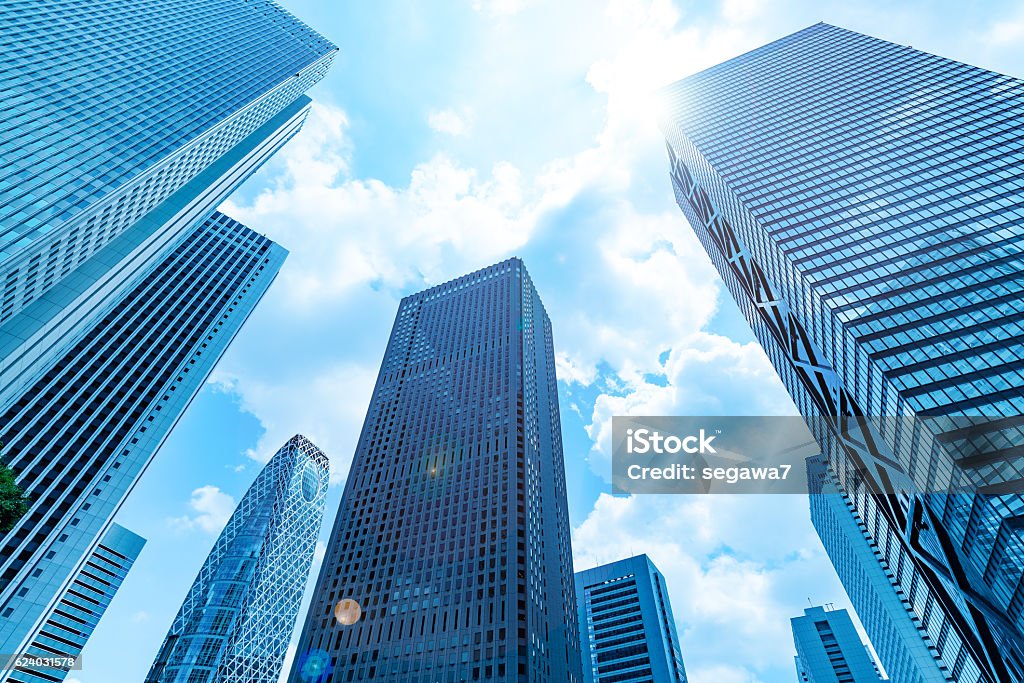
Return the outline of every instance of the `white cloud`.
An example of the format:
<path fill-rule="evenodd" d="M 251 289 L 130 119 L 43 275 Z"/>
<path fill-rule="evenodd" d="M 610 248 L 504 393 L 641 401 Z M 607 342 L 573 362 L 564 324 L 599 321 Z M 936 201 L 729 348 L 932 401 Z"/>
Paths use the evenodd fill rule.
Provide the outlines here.
<path fill-rule="evenodd" d="M 724 0 L 722 4 L 722 13 L 724 18 L 733 22 L 745 22 L 753 19 L 760 15 L 765 8 L 765 4 L 764 0 Z"/>
<path fill-rule="evenodd" d="M 198 529 L 212 535 L 218 534 L 228 521 L 235 508 L 235 501 L 232 495 L 223 492 L 217 486 L 208 485 L 195 489 L 192 493 L 188 506 L 192 512 L 183 516 L 168 519 L 168 521 L 173 528 L 183 531 Z"/>
<path fill-rule="evenodd" d="M 990 42 L 997 46 L 1018 45 L 1024 37 L 1024 16 L 1018 15 L 994 23 L 987 33 L 987 37 Z"/>
<path fill-rule="evenodd" d="M 453 109 L 450 108 L 431 112 L 428 116 L 428 125 L 434 130 L 438 132 L 454 136 L 462 136 L 467 134 L 470 130 L 472 126 L 472 113 L 467 111 L 458 112 Z"/>
<path fill-rule="evenodd" d="M 590 456 L 590 462 L 595 472 L 610 481 L 612 417 L 616 415 L 720 415 L 729 414 L 776 415 L 795 414 L 795 409 L 763 351 L 756 342 L 740 344 L 726 337 L 705 332 L 695 332 L 674 340 L 675 345 L 662 368 L 662 383 L 657 383 L 634 371 L 620 371 L 611 390 L 601 394 L 595 402 L 587 432 L 594 444 Z"/>
<path fill-rule="evenodd" d="M 485 12 L 491 15 L 499 17 L 512 16 L 517 14 L 523 10 L 527 3 L 526 0 L 473 0 L 472 5 L 473 9 L 479 12 Z"/>
<path fill-rule="evenodd" d="M 291 255 L 275 286 L 300 313 L 321 309 L 370 284 L 399 288 L 416 281 L 434 282 L 450 276 L 453 267 L 476 267 L 525 243 L 533 226 L 536 207 L 524 201 L 524 189 L 518 168 L 498 161 L 487 172 L 465 167 L 443 153 L 414 166 L 407 187 L 396 188 L 374 179 L 358 179 L 347 176 L 349 142 L 344 131 L 345 114 L 330 105 L 315 104 L 308 127 L 297 138 L 302 145 L 288 145 L 280 155 L 284 171 L 249 206 L 226 202 L 225 211 L 254 225 L 288 247 Z"/>

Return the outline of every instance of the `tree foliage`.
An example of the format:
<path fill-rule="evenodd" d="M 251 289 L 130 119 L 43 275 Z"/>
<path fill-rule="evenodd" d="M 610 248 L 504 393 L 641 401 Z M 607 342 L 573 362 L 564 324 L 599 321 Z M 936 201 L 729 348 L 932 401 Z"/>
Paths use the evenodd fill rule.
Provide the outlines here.
<path fill-rule="evenodd" d="M 28 500 L 23 491 L 18 485 L 13 470 L 8 466 L 3 454 L 3 444 L 0 442 L 0 533 L 5 533 L 11 530 L 17 522 L 28 510 Z"/>

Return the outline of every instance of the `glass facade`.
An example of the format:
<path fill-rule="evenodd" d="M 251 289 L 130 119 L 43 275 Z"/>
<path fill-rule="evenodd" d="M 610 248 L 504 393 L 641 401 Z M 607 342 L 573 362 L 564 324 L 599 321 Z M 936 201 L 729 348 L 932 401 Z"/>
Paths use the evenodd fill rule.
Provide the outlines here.
<path fill-rule="evenodd" d="M 862 643 L 847 610 L 826 610 L 820 606 L 805 609 L 803 616 L 790 619 L 797 654 L 795 660 L 799 681 L 806 683 L 879 683 L 882 679 L 866 646 Z"/>
<path fill-rule="evenodd" d="M 138 276 L 149 272 L 197 226 L 212 215 L 214 207 L 299 130 L 309 109 L 309 100 L 303 95 L 229 151 L 153 210 L 93 255 L 73 267 L 68 274 L 0 326 L 0 407 L 8 405 L 71 344 L 85 334 L 100 316 L 114 307 Z"/>
<path fill-rule="evenodd" d="M 25 654 L 40 657 L 59 657 L 77 659 L 97 624 L 146 542 L 143 538 L 117 524 L 113 524 L 77 573 L 66 590 L 61 595 L 54 609 Z M 21 683 L 45 683 L 64 679 L 67 675 L 67 669 L 39 669 L 19 668 L 12 673 L 9 680 Z"/>
<path fill-rule="evenodd" d="M 907 601 L 903 599 L 899 584 L 885 562 L 880 562 L 875 543 L 853 505 L 834 483 L 823 460 L 820 456 L 807 459 L 811 520 L 890 681 L 894 683 L 945 683 L 952 680 L 929 635 Z M 882 541 L 882 547 L 894 547 L 899 544 L 896 537 Z M 882 528 L 881 533 L 893 534 L 892 529 Z"/>
<path fill-rule="evenodd" d="M 584 680 L 588 683 L 686 683 L 687 679 L 674 619 L 664 577 L 645 554 L 578 572 L 575 578 L 580 630 Z"/>
<path fill-rule="evenodd" d="M 137 278 L 127 296 L 90 327 L 89 332 L 61 355 L 57 362 L 0 412 L 0 439 L 19 483 L 31 499 L 30 510 L 0 542 L 0 652 L 22 652 L 52 612 L 59 595 L 89 556 L 118 507 L 277 273 L 287 253 L 281 247 L 222 214 L 215 214 L 148 274 Z"/>
<path fill-rule="evenodd" d="M 0 323 L 8 319 L 160 203 L 297 98 L 324 74 L 337 48 L 269 0 L 14 0 L 0 4 L 0 50 L 8 57 L 0 81 L 4 110 L 0 123 L 0 281 Z"/>
<path fill-rule="evenodd" d="M 131 276 L 152 267 L 297 130 L 305 115 L 303 92 L 324 75 L 337 48 L 269 0 L 16 0 L 0 5 L 0 47 L 7 58 L 0 85 L 4 105 L 0 123 L 0 287 L 0 406 L 55 359 L 55 355 L 87 329 L 95 314 L 123 295 Z"/>
<path fill-rule="evenodd" d="M 301 128 L 311 102 L 302 93 L 324 76 L 337 48 L 269 0 L 14 0 L 0 4 L 0 47 L 6 59 L 0 83 L 0 287 L 0 435 L 19 483 L 33 499 L 29 512 L 0 542 L 0 653 L 24 652 L 52 616 L 59 599 L 94 551 L 118 506 L 281 266 L 284 250 L 214 210 L 224 199 Z"/>
<path fill-rule="evenodd" d="M 667 87 L 665 124 L 675 198 L 803 414 L 827 416 L 829 428 L 817 435 L 836 483 L 846 496 L 952 680 L 1024 681 L 1024 608 L 1021 473 L 1020 417 L 1024 403 L 1024 299 L 1020 295 L 1024 237 L 1024 181 L 1015 170 L 1024 154 L 1018 123 L 1024 90 L 1020 80 L 821 23 Z M 941 494 L 968 488 L 982 493 Z"/>
<path fill-rule="evenodd" d="M 173 623 L 145 680 L 149 683 L 277 683 L 301 603 L 322 522 L 329 478 L 329 459 L 305 437 L 296 434 L 275 454 L 247 491 L 211 550 Z"/>
<path fill-rule="evenodd" d="M 511 259 L 402 299 L 354 457 L 289 681 L 389 681 L 397 683 L 440 683 L 475 680 L 580 683 L 581 677 L 565 481 L 551 323 L 521 260 Z"/>

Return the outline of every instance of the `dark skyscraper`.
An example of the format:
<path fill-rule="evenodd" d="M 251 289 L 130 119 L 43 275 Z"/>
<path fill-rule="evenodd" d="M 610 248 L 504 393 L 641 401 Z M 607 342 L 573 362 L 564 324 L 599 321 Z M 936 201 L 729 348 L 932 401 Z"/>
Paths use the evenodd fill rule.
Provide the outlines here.
<path fill-rule="evenodd" d="M 639 555 L 576 573 L 576 589 L 585 683 L 686 683 L 687 679 L 665 579 L 646 555 Z"/>
<path fill-rule="evenodd" d="M 512 259 L 402 299 L 387 347 L 290 676 L 291 682 L 372 680 L 399 683 L 439 683 L 476 680 L 580 683 L 581 673 L 551 322 L 521 260 Z"/>
<path fill-rule="evenodd" d="M 1024 412 L 1024 279 L 1024 177 L 1018 172 L 1024 144 L 1020 129 L 1024 81 L 825 24 L 818 24 L 697 74 L 667 88 L 666 132 L 675 198 L 803 415 L 810 416 L 833 482 L 848 503 L 888 580 L 877 590 L 895 591 L 951 681 L 1024 681 L 1024 559 L 1021 416 Z M 849 590 L 858 612 L 867 606 L 868 590 Z M 865 620 L 866 627 L 887 622 L 889 618 Z M 868 632 L 874 642 L 885 634 Z"/>
<path fill-rule="evenodd" d="M 276 275 L 287 253 L 280 246 L 222 214 L 215 214 L 147 275 L 139 278 L 123 300 L 93 324 L 90 332 L 71 347 L 11 405 L 0 412 L 0 438 L 11 465 L 31 501 L 29 510 L 0 542 L 0 639 L 13 653 L 49 619 L 62 591 L 89 556 L 117 509 Z"/>

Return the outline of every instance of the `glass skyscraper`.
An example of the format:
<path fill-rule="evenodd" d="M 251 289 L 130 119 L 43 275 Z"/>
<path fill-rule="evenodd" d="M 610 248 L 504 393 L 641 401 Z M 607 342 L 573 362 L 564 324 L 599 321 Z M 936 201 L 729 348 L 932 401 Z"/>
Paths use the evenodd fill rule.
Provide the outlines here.
<path fill-rule="evenodd" d="M 117 508 L 281 266 L 285 250 L 214 210 L 217 205 L 300 129 L 311 103 L 302 93 L 323 76 L 337 48 L 268 0 L 16 0 L 0 4 L 0 49 L 6 57 L 0 87 L 4 105 L 0 117 L 0 347 L 0 439 L 18 481 L 32 500 L 28 513 L 0 541 L 0 653 L 21 653 L 34 642 L 106 531 Z"/>
<path fill-rule="evenodd" d="M 146 679 L 147 683 L 277 683 L 301 603 L 322 522 L 329 477 L 329 459 L 305 437 L 296 434 L 274 455 L 247 491 L 218 538 L 176 616 Z"/>
<path fill-rule="evenodd" d="M 585 683 L 687 683 L 677 632 L 664 577 L 646 555 L 640 555 L 578 572 L 575 579 Z"/>
<path fill-rule="evenodd" d="M 818 456 L 807 460 L 811 520 L 865 629 L 872 639 L 872 644 L 885 669 L 888 680 L 894 683 L 945 683 L 949 680 L 942 660 L 929 634 L 906 601 L 885 563 L 879 561 L 877 547 L 851 502 L 834 483 L 822 458 Z"/>
<path fill-rule="evenodd" d="M 820 606 L 804 609 L 804 615 L 790 619 L 796 651 L 795 663 L 800 683 L 880 683 L 882 679 L 866 645 L 862 643 L 849 614 L 846 610 L 826 610 Z"/>
<path fill-rule="evenodd" d="M 551 324 L 529 275 L 519 259 L 511 259 L 402 299 L 358 444 L 289 680 L 295 683 L 366 680 L 412 683 L 471 681 L 581 682 L 581 675 L 560 423 Z"/>
<path fill-rule="evenodd" d="M 56 606 L 24 654 L 34 657 L 77 659 L 89 637 L 145 544 L 145 539 L 115 523 L 110 528 L 59 598 Z M 67 674 L 67 668 L 16 668 L 9 680 L 21 683 L 44 683 L 63 679 Z"/>
<path fill-rule="evenodd" d="M 0 650 L 20 653 L 49 617 L 66 585 L 72 580 L 108 526 L 114 513 L 273 279 L 287 255 L 283 248 L 222 214 L 215 214 L 147 275 L 139 277 L 132 290 L 6 408 L 0 411 L 0 437 L 11 466 L 32 502 L 28 512 L 0 542 Z"/>
<path fill-rule="evenodd" d="M 1020 417 L 1024 408 L 1024 299 L 1020 295 L 1024 247 L 1024 180 L 1016 170 L 1024 154 L 1019 122 L 1024 86 L 1020 80 L 828 25 L 818 24 L 690 77 L 666 89 L 668 112 L 664 121 L 675 197 L 803 415 L 822 417 L 811 421 L 835 484 L 845 494 L 900 599 L 929 641 L 950 681 L 1024 681 L 1024 610 L 1021 470 Z"/>
<path fill-rule="evenodd" d="M 133 275 L 151 268 L 295 132 L 306 115 L 308 100 L 301 94 L 324 75 L 337 48 L 269 0 L 17 0 L 0 4 L 0 49 L 6 57 L 0 87 L 4 104 L 0 123 L 0 309 L 0 406 L 10 401 L 27 381 L 45 368 L 68 343 L 86 332 L 90 319 L 122 295 Z"/>

